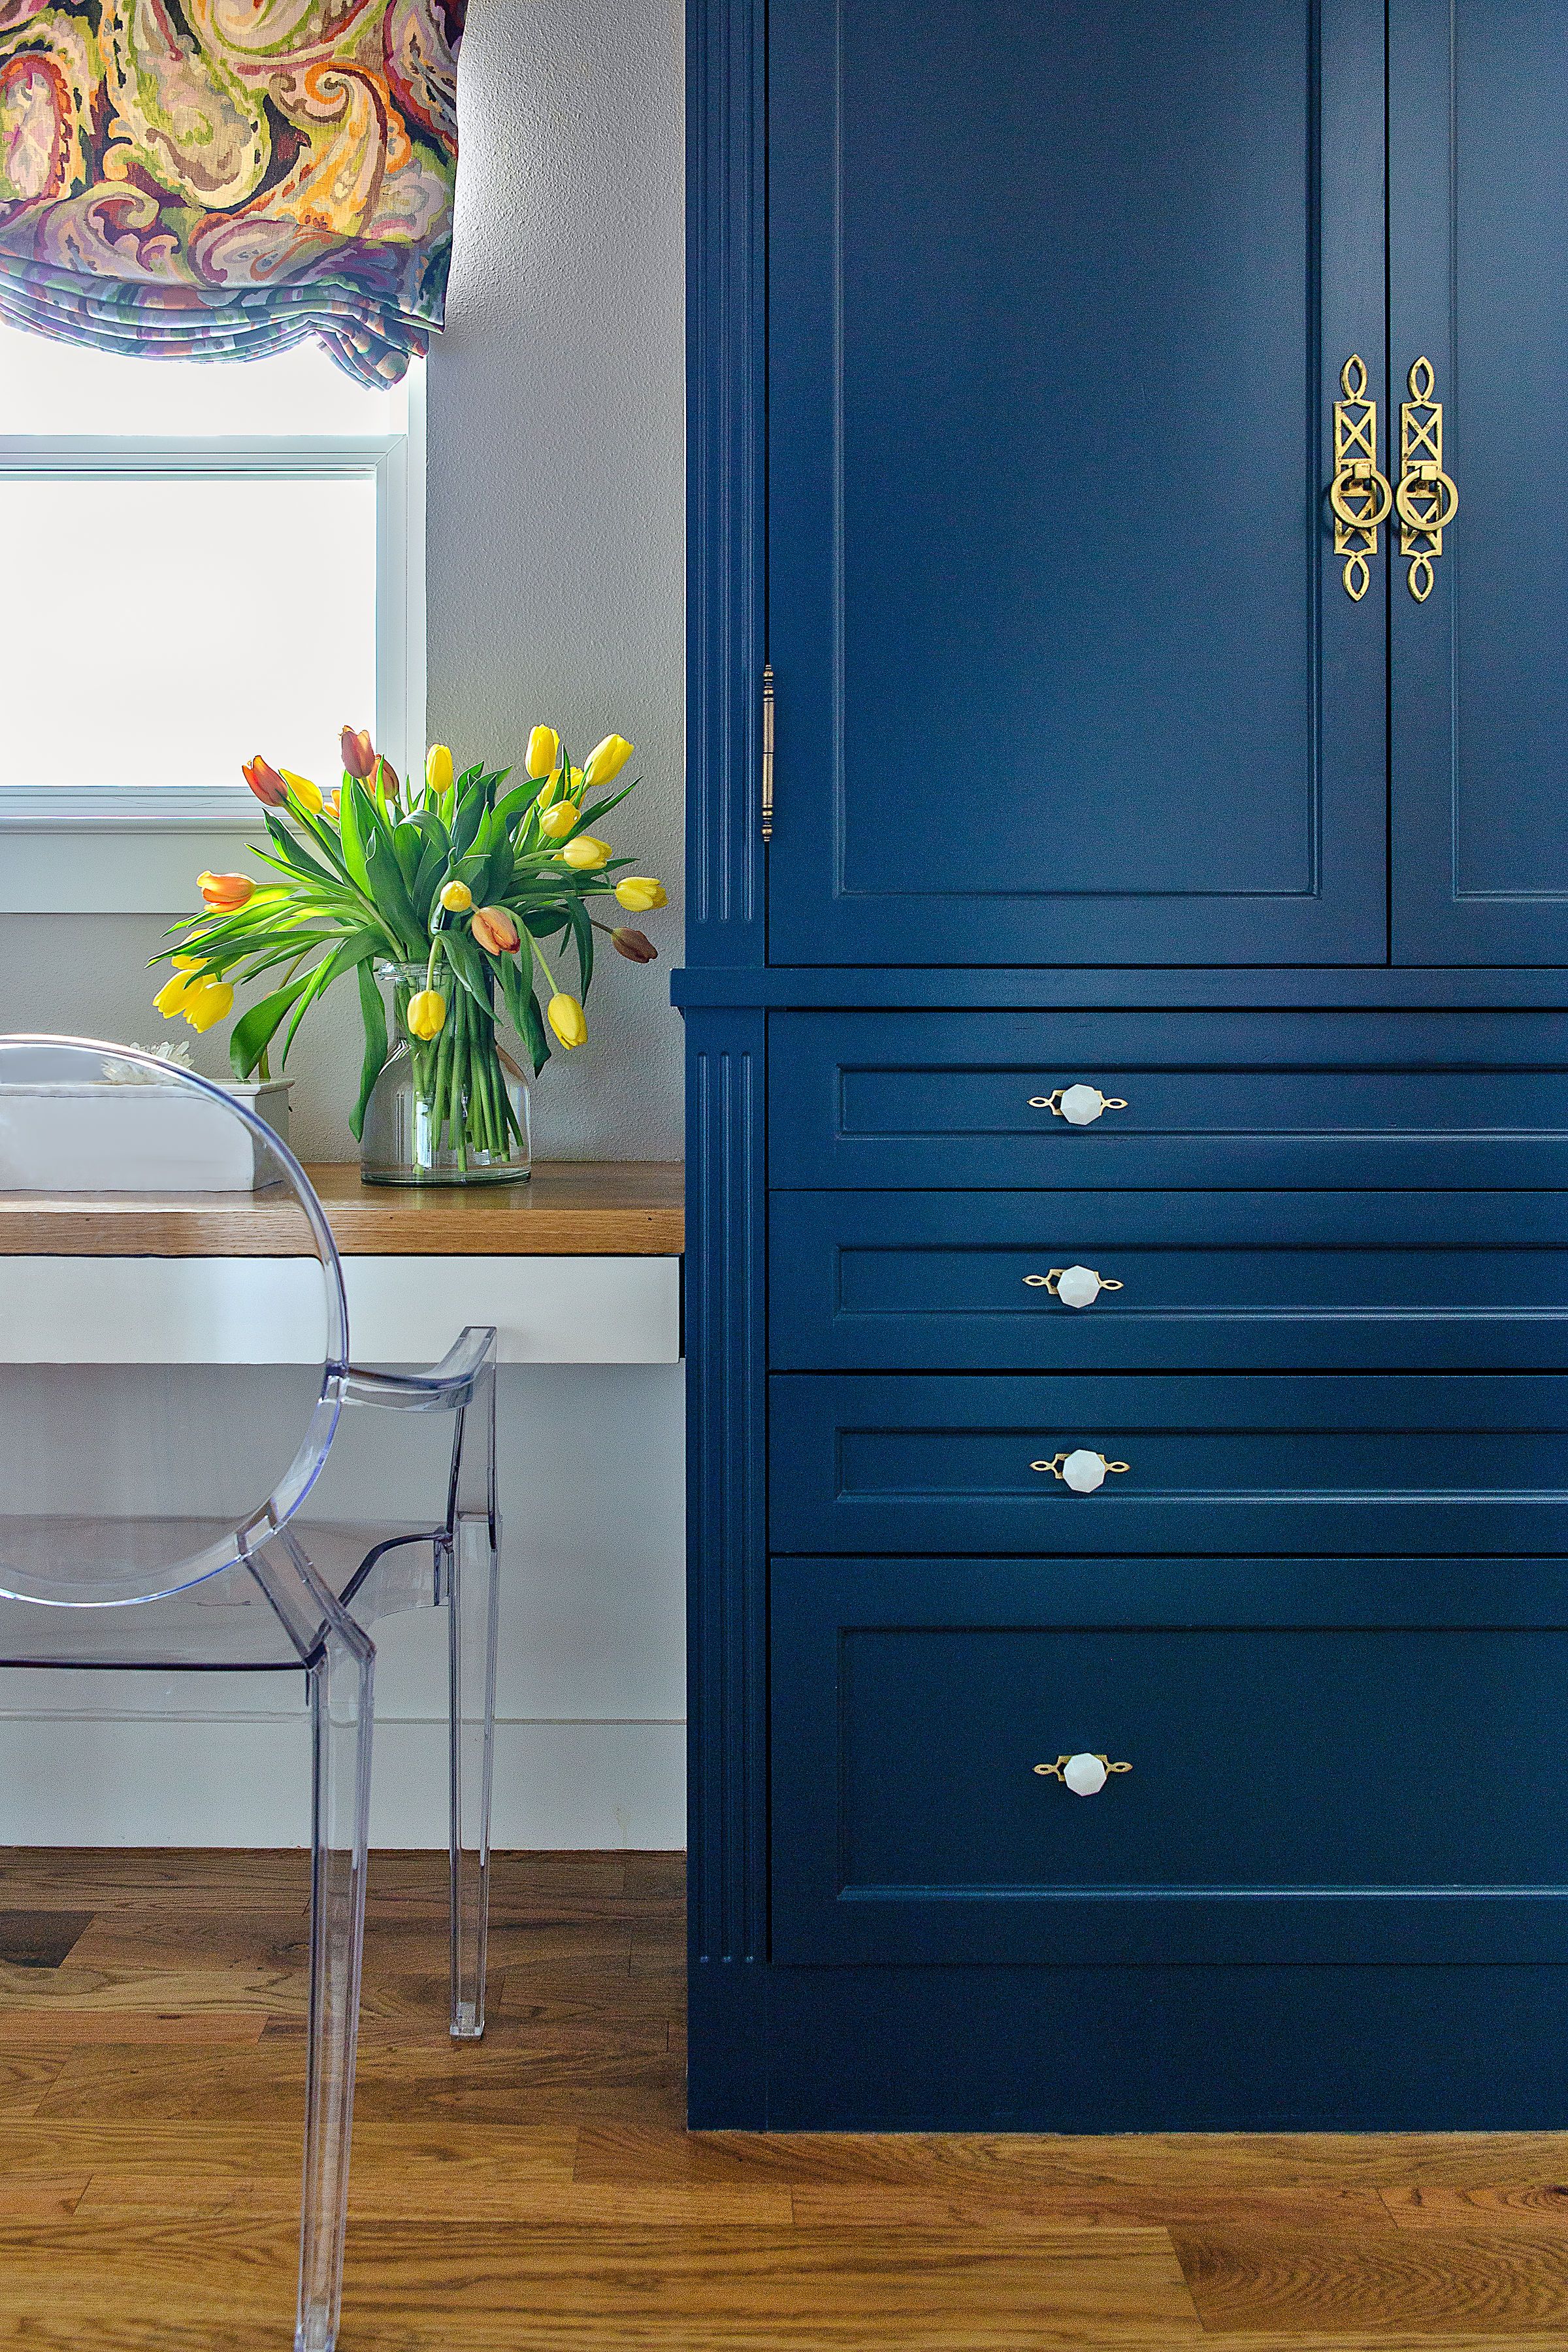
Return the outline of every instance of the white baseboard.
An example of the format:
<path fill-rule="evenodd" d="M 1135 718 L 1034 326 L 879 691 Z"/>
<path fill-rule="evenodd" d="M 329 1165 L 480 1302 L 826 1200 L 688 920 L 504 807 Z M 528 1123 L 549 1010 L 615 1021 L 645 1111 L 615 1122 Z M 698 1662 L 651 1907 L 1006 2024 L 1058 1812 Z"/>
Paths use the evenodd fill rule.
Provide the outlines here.
<path fill-rule="evenodd" d="M 0 1844 L 138 1846 L 289 1846 L 304 1844 L 308 1836 L 309 1761 L 303 1717 L 185 1716 L 172 1719 L 10 1716 L 0 1717 Z M 498 1724 L 492 1842 L 502 1849 L 679 1848 L 684 1845 L 685 1726 L 674 1722 L 506 1721 Z M 378 1722 L 373 1785 L 372 1842 L 381 1847 L 440 1849 L 446 1846 L 446 1726 L 438 1721 Z"/>

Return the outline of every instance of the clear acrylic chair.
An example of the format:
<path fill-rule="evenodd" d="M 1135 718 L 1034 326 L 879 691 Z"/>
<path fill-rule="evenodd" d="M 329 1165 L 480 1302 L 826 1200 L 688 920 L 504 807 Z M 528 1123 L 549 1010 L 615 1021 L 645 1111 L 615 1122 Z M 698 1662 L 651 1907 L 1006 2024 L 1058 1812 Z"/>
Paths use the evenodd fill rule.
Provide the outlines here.
<path fill-rule="evenodd" d="M 416 1374 L 352 1367 L 342 1268 L 323 1210 L 297 1160 L 249 1108 L 203 1078 L 138 1050 L 72 1038 L 0 1037 L 0 1371 L 8 1382 L 0 1458 L 0 1664 L 44 1672 L 157 1669 L 305 1679 L 312 1766 L 310 1991 L 297 2352 L 331 2352 L 339 2324 L 363 1939 L 376 1618 L 412 1606 L 445 1607 L 450 1717 L 451 2034 L 468 2040 L 483 2034 L 498 1570 L 493 1329 L 467 1328 L 442 1363 Z M 426 1527 L 357 1530 L 303 1519 L 345 1406 L 363 1404 L 456 1417 L 445 1514 Z M 262 1427 L 247 1412 L 241 1366 L 268 1364 Z"/>

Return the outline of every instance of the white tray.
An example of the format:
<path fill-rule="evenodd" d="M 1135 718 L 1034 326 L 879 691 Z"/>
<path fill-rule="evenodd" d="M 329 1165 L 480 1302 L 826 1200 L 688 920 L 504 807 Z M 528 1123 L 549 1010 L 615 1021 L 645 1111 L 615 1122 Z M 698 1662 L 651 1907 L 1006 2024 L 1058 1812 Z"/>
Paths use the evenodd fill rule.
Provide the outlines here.
<path fill-rule="evenodd" d="M 263 1144 L 219 1103 L 183 1085 L 47 1082 L 0 1085 L 0 1188 L 47 1192 L 239 1192 L 258 1190 L 279 1180 Z M 288 1080 L 230 1085 L 224 1091 L 250 1108 L 286 1143 L 289 1131 Z"/>

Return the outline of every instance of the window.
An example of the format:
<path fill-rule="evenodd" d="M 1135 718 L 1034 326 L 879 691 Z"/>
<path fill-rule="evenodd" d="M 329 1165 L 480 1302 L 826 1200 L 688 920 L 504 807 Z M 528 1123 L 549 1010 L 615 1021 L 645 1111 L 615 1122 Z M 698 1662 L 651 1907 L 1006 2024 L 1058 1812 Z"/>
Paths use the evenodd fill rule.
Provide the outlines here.
<path fill-rule="evenodd" d="M 252 752 L 333 782 L 340 725 L 365 725 L 400 769 L 422 754 L 424 725 L 422 384 L 417 362 L 397 389 L 363 390 L 312 345 L 249 363 L 200 363 L 117 357 L 0 327 L 0 666 L 5 679 L 5 724 L 0 730 L 0 866 L 12 879 L 0 905 L 38 904 L 25 884 L 45 870 L 25 837 L 52 833 L 138 835 L 254 833 L 259 814 L 238 772 Z M 169 906 L 174 866 L 142 840 L 126 908 Z M 180 906 L 187 896 L 192 843 L 179 843 Z"/>

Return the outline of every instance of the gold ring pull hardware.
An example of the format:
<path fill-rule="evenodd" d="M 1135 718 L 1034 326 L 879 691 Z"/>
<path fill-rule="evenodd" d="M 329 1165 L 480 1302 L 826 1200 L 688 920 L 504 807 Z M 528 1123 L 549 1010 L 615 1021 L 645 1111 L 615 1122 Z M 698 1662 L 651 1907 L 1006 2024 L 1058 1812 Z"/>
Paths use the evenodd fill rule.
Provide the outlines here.
<path fill-rule="evenodd" d="M 1125 1108 L 1128 1105 L 1125 1098 L 1107 1097 L 1097 1088 L 1080 1082 L 1055 1090 L 1049 1095 L 1029 1098 L 1028 1108 L 1047 1109 L 1071 1125 L 1085 1126 L 1098 1119 L 1105 1111 Z"/>
<path fill-rule="evenodd" d="M 1110 1776 L 1128 1774 L 1132 1769 L 1128 1761 L 1112 1761 L 1107 1755 L 1097 1752 L 1079 1752 L 1072 1755 L 1059 1755 L 1054 1763 L 1038 1763 L 1033 1769 L 1035 1774 L 1043 1777 L 1054 1777 L 1074 1794 L 1086 1797 L 1099 1794 Z"/>
<path fill-rule="evenodd" d="M 1334 552 L 1344 558 L 1342 579 L 1347 594 L 1359 603 L 1371 583 L 1367 559 L 1379 553 L 1379 528 L 1393 509 L 1394 492 L 1377 465 L 1377 403 L 1366 395 L 1367 371 L 1358 353 L 1350 356 L 1340 374 L 1342 397 L 1334 404 L 1334 471 L 1328 496 L 1335 521 Z"/>
<path fill-rule="evenodd" d="M 1069 1307 L 1080 1309 L 1094 1303 L 1101 1292 L 1118 1292 L 1124 1286 L 1120 1279 L 1103 1277 L 1094 1269 L 1077 1265 L 1065 1268 L 1052 1267 L 1047 1275 L 1031 1274 L 1023 1277 L 1026 1286 L 1040 1287 Z"/>
<path fill-rule="evenodd" d="M 1110 1460 L 1100 1452 L 1085 1448 L 1078 1448 L 1068 1451 L 1061 1451 L 1049 1460 L 1037 1460 L 1029 1465 L 1032 1473 L 1051 1475 L 1076 1494 L 1086 1495 L 1097 1491 L 1104 1483 L 1107 1475 L 1126 1473 L 1131 1466 L 1125 1462 Z"/>
<path fill-rule="evenodd" d="M 1443 554 L 1443 532 L 1455 520 L 1459 502 L 1458 488 L 1443 467 L 1443 404 L 1432 397 L 1435 381 L 1431 362 L 1423 355 L 1413 363 L 1408 374 L 1409 397 L 1401 407 L 1401 471 L 1394 502 L 1401 524 L 1400 554 L 1409 559 L 1408 587 L 1415 601 L 1426 602 L 1433 587 L 1433 562 Z"/>

